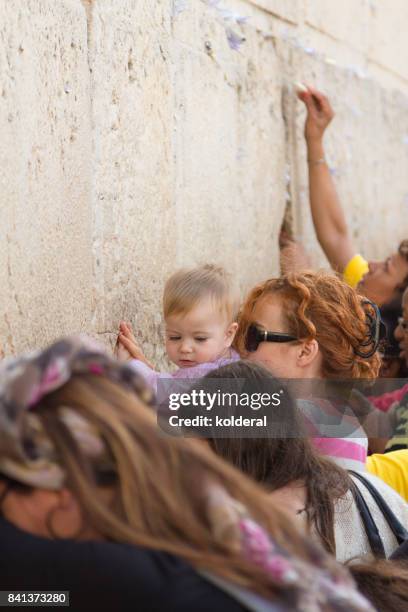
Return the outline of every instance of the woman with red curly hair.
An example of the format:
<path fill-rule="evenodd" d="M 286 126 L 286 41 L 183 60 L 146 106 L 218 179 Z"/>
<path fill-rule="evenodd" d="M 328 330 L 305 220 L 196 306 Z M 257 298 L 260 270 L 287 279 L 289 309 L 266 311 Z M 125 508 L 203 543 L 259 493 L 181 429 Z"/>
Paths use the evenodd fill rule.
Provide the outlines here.
<path fill-rule="evenodd" d="M 349 381 L 359 379 L 372 380 L 377 377 L 381 361 L 377 351 L 381 330 L 378 308 L 332 273 L 322 272 L 301 272 L 267 280 L 253 288 L 247 297 L 240 314 L 239 327 L 235 341 L 237 349 L 243 357 L 262 364 L 276 376 L 289 379 L 322 379 L 338 381 L 337 390 L 341 389 L 342 398 L 307 401 L 300 400 L 299 405 L 304 413 L 316 446 L 346 469 L 364 470 L 367 451 L 367 437 L 356 416 L 355 409 L 344 403 L 344 395 L 350 387 Z M 326 437 L 320 437 L 324 431 Z"/>

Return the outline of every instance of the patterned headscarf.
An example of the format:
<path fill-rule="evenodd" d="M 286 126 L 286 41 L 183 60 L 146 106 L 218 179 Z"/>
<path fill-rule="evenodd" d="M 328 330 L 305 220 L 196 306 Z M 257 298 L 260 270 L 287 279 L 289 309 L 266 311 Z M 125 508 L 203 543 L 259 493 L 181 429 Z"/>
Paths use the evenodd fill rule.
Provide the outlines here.
<path fill-rule="evenodd" d="M 60 388 L 75 375 L 86 374 L 100 375 L 127 387 L 147 403 L 152 403 L 153 395 L 139 375 L 128 366 L 119 363 L 108 356 L 100 345 L 86 336 L 78 336 L 60 340 L 42 352 L 38 351 L 16 358 L 2 360 L 0 364 L 0 473 L 28 485 L 46 489 L 57 490 L 64 486 L 65 473 L 58 460 L 58 456 L 52 440 L 46 434 L 34 408 L 47 395 Z M 102 439 L 90 423 L 68 407 L 60 407 L 60 418 L 68 428 L 83 452 L 99 464 L 109 469 L 110 459 Z"/>
<path fill-rule="evenodd" d="M 207 514 L 213 533 L 217 540 L 228 546 L 232 550 L 240 552 L 245 558 L 264 570 L 287 594 L 292 602 L 288 608 L 306 612 L 362 612 L 374 612 L 374 609 L 364 596 L 359 593 L 347 570 L 339 564 L 332 563 L 328 568 L 328 555 L 323 549 L 312 541 L 305 542 L 314 561 L 310 563 L 292 555 L 276 542 L 271 537 L 262 526 L 251 518 L 246 507 L 232 497 L 222 486 L 206 483 Z"/>

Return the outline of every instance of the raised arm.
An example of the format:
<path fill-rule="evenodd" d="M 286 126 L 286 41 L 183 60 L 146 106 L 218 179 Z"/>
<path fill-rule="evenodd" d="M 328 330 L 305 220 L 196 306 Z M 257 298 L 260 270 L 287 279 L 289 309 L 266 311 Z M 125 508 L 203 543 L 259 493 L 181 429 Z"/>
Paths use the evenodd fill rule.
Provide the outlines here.
<path fill-rule="evenodd" d="M 330 171 L 326 162 L 323 141 L 324 133 L 334 116 L 330 103 L 327 97 L 313 88 L 309 87 L 304 91 L 298 91 L 298 98 L 305 103 L 307 110 L 307 117 L 305 125 L 305 135 L 307 147 L 309 174 L 309 192 L 312 217 L 318 240 L 331 266 L 341 273 L 356 253 L 351 240 L 344 214 Z"/>

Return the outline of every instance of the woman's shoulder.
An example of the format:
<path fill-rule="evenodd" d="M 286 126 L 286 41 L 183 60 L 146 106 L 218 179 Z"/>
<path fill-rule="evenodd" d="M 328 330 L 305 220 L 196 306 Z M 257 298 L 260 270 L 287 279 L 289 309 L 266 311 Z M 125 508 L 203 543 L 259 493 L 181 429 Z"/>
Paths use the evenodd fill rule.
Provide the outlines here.
<path fill-rule="evenodd" d="M 403 499 L 399 493 L 380 478 L 368 472 L 364 472 L 363 477 L 367 480 L 374 486 L 390 507 L 397 515 L 397 517 L 408 522 L 408 503 Z M 370 505 L 376 504 L 364 484 L 354 478 L 353 479 L 366 499 L 367 498 Z"/>
<path fill-rule="evenodd" d="M 353 558 L 360 558 L 371 554 L 371 550 L 367 536 L 365 532 L 364 525 L 350 489 L 346 495 L 336 501 L 334 523 L 336 546 L 336 557 L 341 562 L 345 562 Z M 387 557 L 394 551 L 397 545 L 397 541 L 381 511 L 371 494 L 362 482 L 355 477 L 351 476 L 365 500 L 382 539 Z M 400 521 L 404 524 L 408 524 L 408 504 L 390 487 L 374 475 L 365 473 L 361 474 L 374 486 Z"/>
<path fill-rule="evenodd" d="M 101 541 L 77 541 L 66 539 L 54 540 L 38 536 L 22 530 L 3 518 L 0 518 L 0 535 L 1 547 L 0 564 L 2 576 L 8 575 L 8 568 L 12 569 L 17 562 L 24 564 L 29 558 L 34 567 L 30 575 L 37 574 L 39 578 L 64 575 L 72 583 L 86 581 L 91 584 L 95 575 L 99 580 L 109 576 L 109 581 L 124 584 L 128 581 L 140 581 L 144 584 L 148 583 L 157 588 L 161 581 L 172 568 L 172 564 L 177 567 L 177 558 L 158 552 L 131 545 Z"/>
<path fill-rule="evenodd" d="M 25 532 L 0 518 L 0 571 L 3 587 L 13 590 L 70 590 L 70 602 L 75 610 L 88 610 L 90 605 L 107 609 L 125 609 L 129 606 L 146 610 L 195 610 L 204 611 L 221 605 L 227 612 L 238 612 L 242 610 L 241 606 L 198 574 L 193 567 L 177 556 L 163 552 L 122 543 L 93 541 L 79 542 L 68 540 L 49 540 Z"/>

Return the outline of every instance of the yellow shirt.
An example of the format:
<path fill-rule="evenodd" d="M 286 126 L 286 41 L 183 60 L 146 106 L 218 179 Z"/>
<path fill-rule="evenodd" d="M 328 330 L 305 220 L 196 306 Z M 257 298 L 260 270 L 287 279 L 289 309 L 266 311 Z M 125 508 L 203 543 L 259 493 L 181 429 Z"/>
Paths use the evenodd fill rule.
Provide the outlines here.
<path fill-rule="evenodd" d="M 346 283 L 355 288 L 362 279 L 365 274 L 369 271 L 368 263 L 360 254 L 356 254 L 347 264 L 343 272 L 343 277 Z"/>
<path fill-rule="evenodd" d="M 369 472 L 380 478 L 401 495 L 408 502 L 408 449 L 403 449 L 383 454 L 375 454 L 367 457 L 366 467 Z"/>

